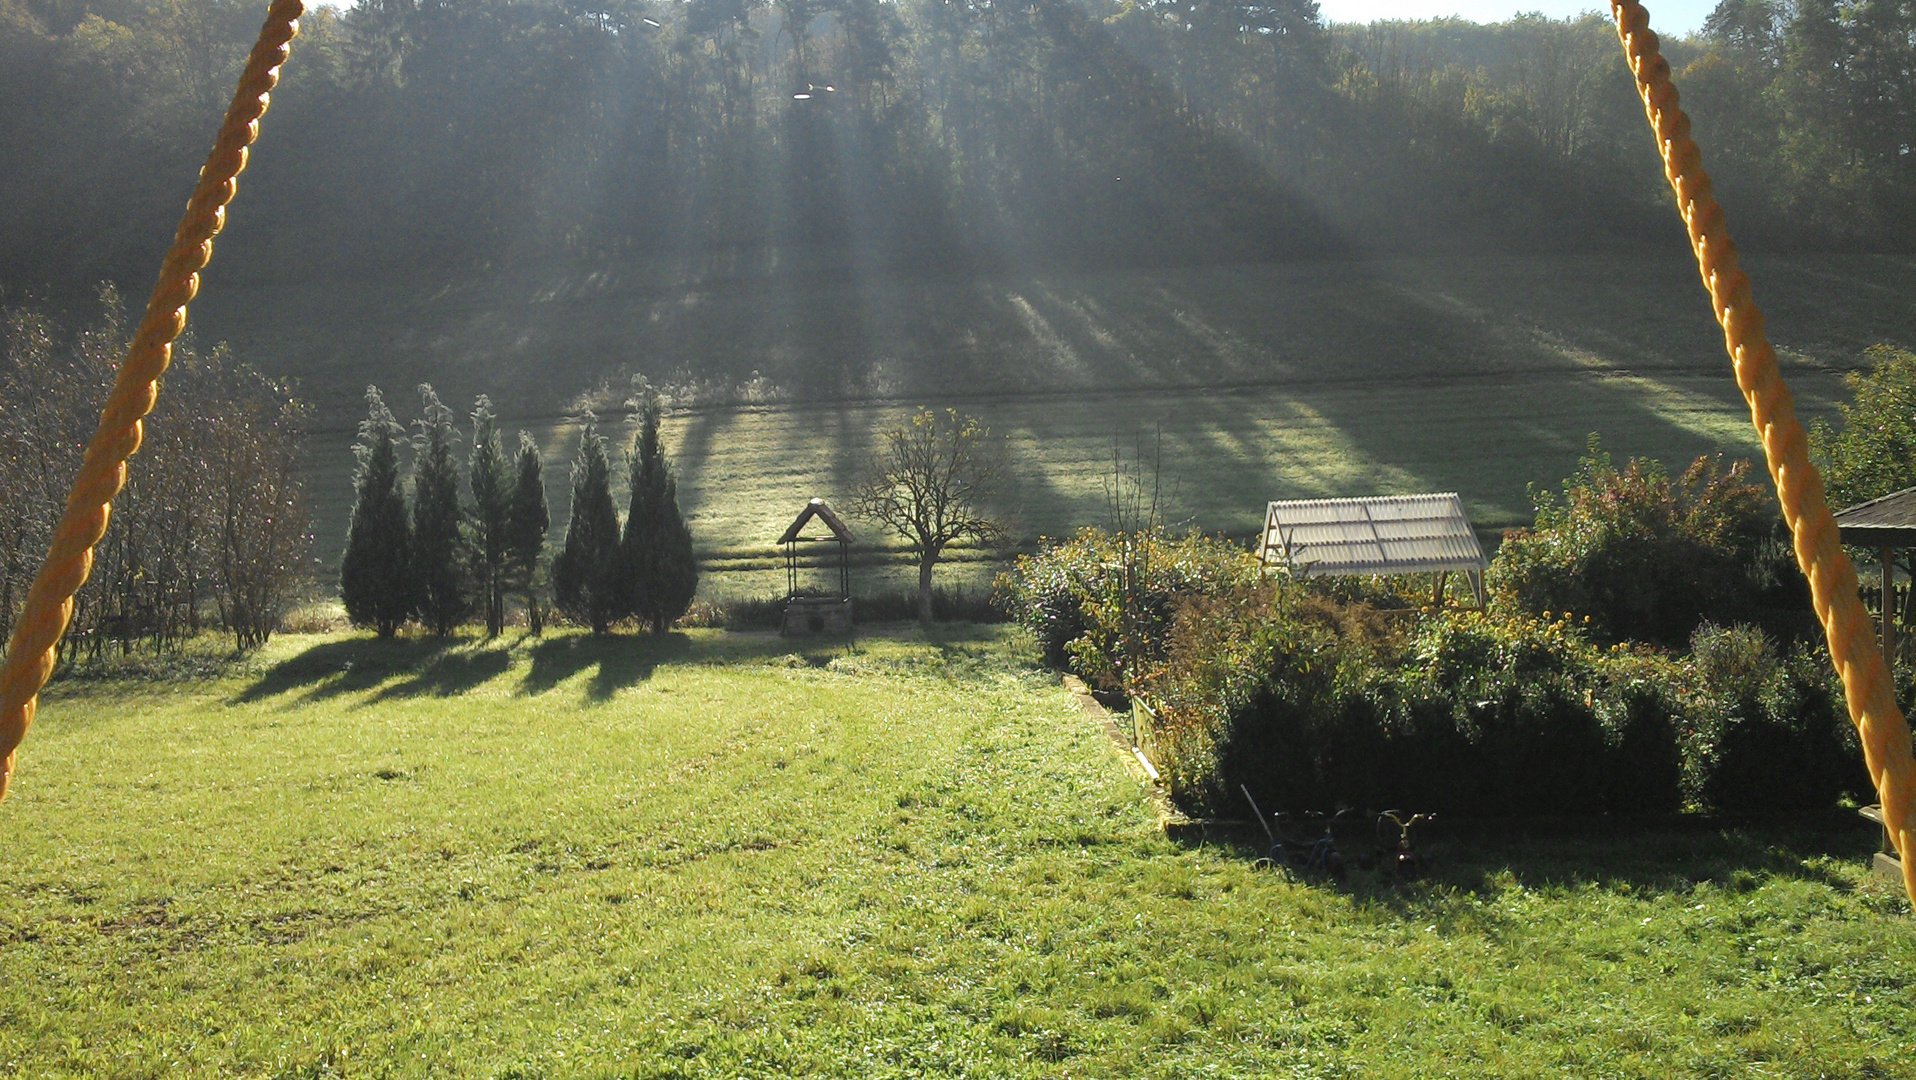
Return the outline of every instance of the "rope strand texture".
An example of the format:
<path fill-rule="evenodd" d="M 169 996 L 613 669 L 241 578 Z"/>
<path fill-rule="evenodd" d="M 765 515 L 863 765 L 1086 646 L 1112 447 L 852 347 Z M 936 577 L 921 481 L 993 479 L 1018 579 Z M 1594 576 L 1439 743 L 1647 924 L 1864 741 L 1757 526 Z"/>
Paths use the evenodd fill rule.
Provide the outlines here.
<path fill-rule="evenodd" d="M 72 617 L 73 597 L 91 573 L 92 550 L 107 530 L 111 500 L 125 484 L 127 459 L 141 447 L 143 419 L 155 406 L 158 380 L 170 364 L 172 344 L 186 326 L 187 306 L 197 293 L 200 271 L 207 265 L 248 155 L 304 11 L 304 0 L 273 0 L 159 275 L 157 283 L 89 445 L 46 557 L 15 627 L 0 674 L 0 798 L 4 798 L 18 748 L 35 716 L 38 695 L 53 671 L 56 648 Z"/>
<path fill-rule="evenodd" d="M 1910 847 L 1916 836 L 1916 765 L 1909 728 L 1896 703 L 1889 672 L 1860 596 L 1854 568 L 1843 550 L 1819 475 L 1809 460 L 1807 438 L 1793 411 L 1793 398 L 1783 382 L 1746 274 L 1742 271 L 1687 118 L 1640 0 L 1611 0 L 1612 14 L 1688 234 L 1741 390 L 1749 406 L 1793 541 L 1798 563 L 1810 583 L 1815 611 L 1824 628 L 1833 662 L 1842 680 L 1849 713 L 1859 732 L 1868 769 L 1880 797 L 1889 832 L 1903 861 L 1905 889 L 1916 903 L 1916 864 Z"/>

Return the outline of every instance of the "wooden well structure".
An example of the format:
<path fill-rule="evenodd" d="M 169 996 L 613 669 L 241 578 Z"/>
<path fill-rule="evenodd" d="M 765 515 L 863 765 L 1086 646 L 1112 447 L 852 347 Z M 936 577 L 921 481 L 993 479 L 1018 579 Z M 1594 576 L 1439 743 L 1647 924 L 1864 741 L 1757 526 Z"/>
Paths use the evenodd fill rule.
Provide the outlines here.
<path fill-rule="evenodd" d="M 780 634 L 788 636 L 827 635 L 850 636 L 852 632 L 852 603 L 849 588 L 849 549 L 855 541 L 852 533 L 839 516 L 822 498 L 813 497 L 778 540 L 783 551 L 788 587 Z M 829 555 L 821 559 L 811 554 L 833 544 L 837 546 L 837 589 L 827 593 L 801 593 L 801 570 L 828 564 Z M 825 535 L 807 534 L 807 527 L 816 521 L 825 525 Z"/>

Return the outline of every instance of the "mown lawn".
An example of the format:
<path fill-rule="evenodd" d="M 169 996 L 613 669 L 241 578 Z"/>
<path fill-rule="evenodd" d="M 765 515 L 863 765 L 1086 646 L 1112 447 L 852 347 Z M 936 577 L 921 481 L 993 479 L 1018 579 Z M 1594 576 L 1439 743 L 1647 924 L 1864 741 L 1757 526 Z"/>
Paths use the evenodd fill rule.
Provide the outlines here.
<path fill-rule="evenodd" d="M 958 628 L 799 653 L 777 638 L 699 631 L 658 641 L 561 635 L 499 644 L 281 638 L 258 660 L 207 683 L 70 679 L 49 696 L 0 819 L 9 845 L 0 876 L 0 1072 L 19 1075 L 472 1076 L 1905 1076 L 1916 1004 L 1916 928 L 1900 898 L 1863 876 L 1871 838 L 1862 825 L 1581 839 L 1437 841 L 1437 877 L 1402 889 L 1359 873 L 1348 885 L 1285 882 L 1232 846 L 1179 845 L 1161 836 L 1143 786 L 1051 678 L 1022 664 L 1023 646 L 999 628 Z"/>

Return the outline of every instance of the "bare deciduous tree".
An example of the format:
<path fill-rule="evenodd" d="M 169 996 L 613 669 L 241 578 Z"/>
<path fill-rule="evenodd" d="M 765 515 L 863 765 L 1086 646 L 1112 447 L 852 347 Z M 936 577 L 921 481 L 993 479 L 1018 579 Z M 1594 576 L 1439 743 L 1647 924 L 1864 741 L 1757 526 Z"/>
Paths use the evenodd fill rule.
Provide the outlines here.
<path fill-rule="evenodd" d="M 1009 469 L 1004 439 L 994 437 L 978 419 L 950 409 L 939 412 L 925 407 L 912 415 L 904 425 L 884 431 L 858 483 L 853 502 L 858 514 L 881 524 L 907 541 L 919 560 L 917 604 L 921 626 L 932 623 L 932 573 L 950 545 L 962 539 L 994 544 L 1005 535 L 1006 526 L 986 508 L 996 499 Z"/>
<path fill-rule="evenodd" d="M 216 600 L 221 619 L 242 650 L 265 644 L 305 580 L 313 542 L 299 466 L 307 409 L 277 385 L 254 374 L 251 390 L 228 404 L 207 445 L 205 459 L 211 471 L 208 495 L 218 531 L 214 544 L 217 557 Z"/>
<path fill-rule="evenodd" d="M 304 578 L 310 540 L 297 471 L 304 412 L 287 391 L 218 348 L 202 354 L 185 338 L 177 345 L 164 392 L 145 426 L 145 438 L 95 555 L 91 576 L 78 594 L 63 653 L 100 652 L 109 641 L 129 652 L 138 641 L 163 650 L 202 628 L 203 617 L 216 616 L 243 649 L 264 642 Z M 0 532 L 0 633 L 10 630 L 44 554 L 127 339 L 118 294 L 108 287 L 101 295 L 102 316 L 96 324 L 68 337 L 37 311 L 6 312 L 5 352 L 0 367 L 0 498 L 10 510 Z"/>

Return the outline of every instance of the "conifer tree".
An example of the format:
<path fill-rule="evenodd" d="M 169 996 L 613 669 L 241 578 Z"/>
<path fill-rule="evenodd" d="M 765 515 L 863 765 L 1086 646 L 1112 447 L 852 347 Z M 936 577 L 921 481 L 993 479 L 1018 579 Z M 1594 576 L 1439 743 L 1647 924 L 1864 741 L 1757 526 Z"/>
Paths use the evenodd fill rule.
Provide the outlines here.
<path fill-rule="evenodd" d="M 464 534 L 453 445 L 453 412 L 443 405 L 430 384 L 419 385 L 423 415 L 416 421 L 413 522 L 413 558 L 416 600 L 421 621 L 441 636 L 449 634 L 465 619 L 469 611 L 467 583 L 469 559 Z"/>
<path fill-rule="evenodd" d="M 497 637 L 503 630 L 505 601 L 511 551 L 509 521 L 513 493 L 513 477 L 499 441 L 489 396 L 479 395 L 472 414 L 473 444 L 469 467 L 469 483 L 473 498 L 471 539 L 475 582 L 482 596 L 488 637 Z"/>
<path fill-rule="evenodd" d="M 688 609 L 697 589 L 697 571 L 690 534 L 676 501 L 676 487 L 658 437 L 662 409 L 656 391 L 642 385 L 640 403 L 640 431 L 636 439 L 630 477 L 630 507 L 621 544 L 628 585 L 627 610 L 660 634 Z"/>
<path fill-rule="evenodd" d="M 529 631 L 535 635 L 542 633 L 543 619 L 537 593 L 539 570 L 550 521 L 538 446 L 529 433 L 521 431 L 514 478 L 510 493 L 507 523 L 510 574 L 525 598 Z"/>
<path fill-rule="evenodd" d="M 355 454 L 359 462 L 355 477 L 356 499 L 341 568 L 341 591 L 349 620 L 356 626 L 376 628 L 380 637 L 391 637 L 411 613 L 413 606 L 410 570 L 411 538 L 397 460 L 396 439 L 404 433 L 375 385 L 367 387 L 368 418 L 360 424 Z"/>
<path fill-rule="evenodd" d="M 621 552 L 619 522 L 609 486 L 609 463 L 605 441 L 597 432 L 596 419 L 588 411 L 572 471 L 571 510 L 563 546 L 553 562 L 554 602 L 570 620 L 590 626 L 594 634 L 602 634 L 623 614 L 628 595 Z"/>

